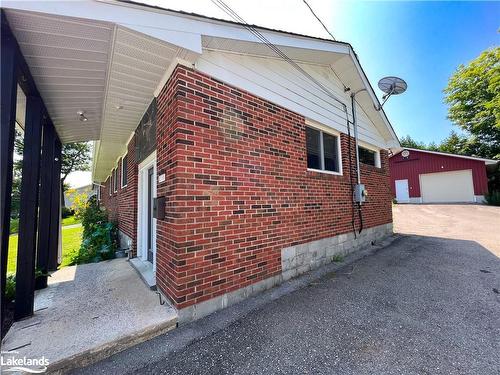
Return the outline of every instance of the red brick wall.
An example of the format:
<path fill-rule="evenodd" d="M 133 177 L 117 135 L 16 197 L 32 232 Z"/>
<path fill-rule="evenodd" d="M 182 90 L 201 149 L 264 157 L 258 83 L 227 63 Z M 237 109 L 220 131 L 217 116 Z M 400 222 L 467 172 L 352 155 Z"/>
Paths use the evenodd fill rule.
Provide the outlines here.
<path fill-rule="evenodd" d="M 343 176 L 307 171 L 305 141 L 305 119 L 299 115 L 190 69 L 179 65 L 158 98 L 157 149 L 159 174 L 166 172 L 166 181 L 158 184 L 158 196 L 167 196 L 167 220 L 158 222 L 157 243 L 157 285 L 181 308 L 209 299 L 281 273 L 281 248 L 351 231 L 351 194 L 348 159 L 348 136 L 341 135 Z M 368 202 L 363 206 L 364 228 L 392 222 L 391 198 L 387 152 L 381 152 L 382 168 L 362 166 L 362 178 L 369 192 Z"/>
<path fill-rule="evenodd" d="M 132 239 L 132 244 L 131 248 L 134 253 L 136 252 L 137 236 L 137 193 L 138 171 L 135 154 L 135 137 L 133 137 L 128 146 L 127 186 L 121 187 L 122 158 L 119 160 L 117 178 L 118 178 L 117 193 L 112 191 L 111 197 L 108 193 L 112 190 L 110 177 L 102 184 L 106 186 L 101 190 L 101 202 L 108 211 L 109 219 L 118 224 L 119 231 L 121 231 Z"/>

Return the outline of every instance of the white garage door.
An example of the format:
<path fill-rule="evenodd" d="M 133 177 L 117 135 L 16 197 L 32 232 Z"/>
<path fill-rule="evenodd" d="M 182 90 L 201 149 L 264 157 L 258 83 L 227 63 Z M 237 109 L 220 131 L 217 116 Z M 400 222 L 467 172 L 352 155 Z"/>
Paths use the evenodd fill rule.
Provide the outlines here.
<path fill-rule="evenodd" d="M 473 202 L 474 200 L 473 180 L 471 170 L 460 170 L 462 171 L 445 172 L 426 174 L 421 174 L 420 179 L 421 195 L 424 203 L 466 202 Z"/>

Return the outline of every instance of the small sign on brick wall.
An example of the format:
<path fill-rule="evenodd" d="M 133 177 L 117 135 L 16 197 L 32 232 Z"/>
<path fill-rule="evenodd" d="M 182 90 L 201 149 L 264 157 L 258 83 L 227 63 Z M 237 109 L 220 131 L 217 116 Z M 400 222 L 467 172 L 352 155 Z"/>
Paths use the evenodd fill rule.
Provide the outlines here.
<path fill-rule="evenodd" d="M 158 178 L 158 183 L 162 183 L 164 182 L 166 177 L 165 178 L 165 173 L 163 173 L 159 175 Z"/>

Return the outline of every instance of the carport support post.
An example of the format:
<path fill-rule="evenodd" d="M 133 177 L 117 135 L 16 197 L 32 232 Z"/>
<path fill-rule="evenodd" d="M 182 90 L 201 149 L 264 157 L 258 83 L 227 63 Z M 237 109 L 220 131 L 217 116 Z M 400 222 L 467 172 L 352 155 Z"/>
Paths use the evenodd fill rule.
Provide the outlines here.
<path fill-rule="evenodd" d="M 58 263 L 59 237 L 60 224 L 61 194 L 62 185 L 61 178 L 61 167 L 62 145 L 57 135 L 55 135 L 54 156 L 53 160 L 52 175 L 51 203 L 50 212 L 50 220 L 48 256 L 48 270 L 53 271 L 57 269 Z"/>
<path fill-rule="evenodd" d="M 55 138 L 55 131 L 51 122 L 45 121 L 43 129 L 43 141 L 41 161 L 40 192 L 39 212 L 37 258 L 37 268 L 45 275 L 49 269 L 48 265 L 50 240 L 51 206 L 52 186 L 54 182 L 53 177 Z M 48 276 L 41 276 L 45 279 L 40 281 L 41 286 L 46 286 Z"/>
<path fill-rule="evenodd" d="M 13 170 L 13 160 L 17 88 L 16 59 L 16 51 L 14 43 L 11 36 L 2 31 L 1 36 L 1 79 L 0 112 L 1 121 L 0 126 L 0 226 L 1 230 L 0 253 L 0 264 L 1 316 L 4 316 L 6 302 L 5 295 L 5 290 L 10 229 L 11 201 Z M 0 320 L 2 337 L 4 333 L 3 319 Z"/>
<path fill-rule="evenodd" d="M 43 103 L 39 97 L 28 96 L 27 98 L 22 171 L 20 216 L 19 227 L 16 278 L 15 319 L 22 319 L 33 315 L 35 282 L 36 236 L 37 230 L 38 198 L 40 167 L 40 155 L 43 113 Z"/>

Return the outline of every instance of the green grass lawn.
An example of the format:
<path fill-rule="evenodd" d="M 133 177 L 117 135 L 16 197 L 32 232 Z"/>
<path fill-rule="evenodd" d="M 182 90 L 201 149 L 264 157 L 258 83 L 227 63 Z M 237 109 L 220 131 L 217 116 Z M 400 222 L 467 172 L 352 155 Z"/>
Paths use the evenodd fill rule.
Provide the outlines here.
<path fill-rule="evenodd" d="M 83 228 L 81 225 L 79 226 L 69 228 L 65 228 L 64 225 L 76 224 L 76 222 L 71 222 L 71 224 L 65 224 L 63 219 L 62 238 L 62 261 L 60 267 L 68 266 L 71 262 L 72 256 L 77 253 L 80 247 Z M 14 234 L 9 236 L 9 245 L 8 262 L 7 273 L 15 273 L 16 268 L 17 256 L 18 234 Z"/>
<path fill-rule="evenodd" d="M 62 220 L 62 224 L 63 228 L 65 226 L 77 224 L 81 223 L 81 220 L 76 218 L 75 216 L 68 216 L 70 217 L 63 218 Z"/>
<path fill-rule="evenodd" d="M 75 216 L 68 216 L 70 217 L 63 218 L 62 221 L 62 226 L 77 224 L 81 222 L 81 220 L 76 218 Z M 14 234 L 18 233 L 19 221 L 19 219 L 11 219 L 10 224 L 10 234 Z"/>

